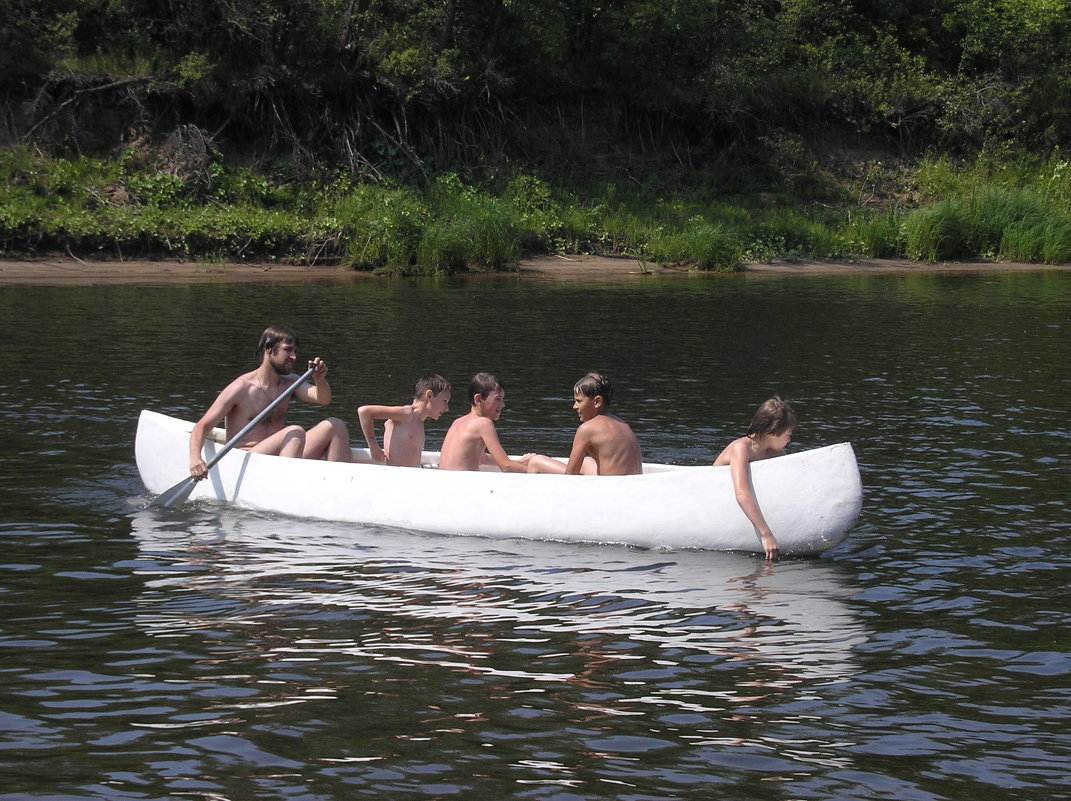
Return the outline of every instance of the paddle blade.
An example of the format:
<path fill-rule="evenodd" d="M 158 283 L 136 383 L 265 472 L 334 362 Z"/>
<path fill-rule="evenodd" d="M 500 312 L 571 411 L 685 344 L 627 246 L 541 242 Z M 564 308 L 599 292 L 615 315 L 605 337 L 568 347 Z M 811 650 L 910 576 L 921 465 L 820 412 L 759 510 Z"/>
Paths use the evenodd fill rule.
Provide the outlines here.
<path fill-rule="evenodd" d="M 180 506 L 186 502 L 197 482 L 191 477 L 189 477 L 159 495 L 149 503 L 149 506 L 158 507 L 171 507 Z"/>

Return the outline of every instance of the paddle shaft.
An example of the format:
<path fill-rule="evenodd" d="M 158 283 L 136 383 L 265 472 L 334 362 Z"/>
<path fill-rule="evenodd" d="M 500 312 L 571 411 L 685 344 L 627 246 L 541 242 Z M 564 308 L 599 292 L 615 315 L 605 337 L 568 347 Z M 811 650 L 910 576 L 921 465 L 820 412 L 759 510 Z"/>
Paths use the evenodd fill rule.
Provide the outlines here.
<path fill-rule="evenodd" d="M 211 460 L 206 463 L 206 471 L 210 469 L 216 464 L 265 418 L 281 404 L 289 398 L 299 387 L 311 378 L 315 371 L 315 367 L 311 367 L 297 379 L 235 435 L 227 441 Z M 189 496 L 197 480 L 190 476 L 155 498 L 149 505 L 156 506 L 171 506 L 183 503 Z"/>

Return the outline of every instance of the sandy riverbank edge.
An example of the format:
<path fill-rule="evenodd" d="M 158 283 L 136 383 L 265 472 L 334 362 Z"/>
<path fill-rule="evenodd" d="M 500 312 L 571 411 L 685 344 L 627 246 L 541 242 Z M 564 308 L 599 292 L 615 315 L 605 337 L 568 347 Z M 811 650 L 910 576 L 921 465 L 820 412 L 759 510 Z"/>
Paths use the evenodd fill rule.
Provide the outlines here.
<path fill-rule="evenodd" d="M 369 279 L 369 274 L 332 266 L 308 266 L 271 263 L 216 263 L 178 260 L 86 261 L 65 257 L 0 260 L 0 286 L 41 286 L 123 284 L 148 286 L 203 283 L 304 283 Z M 801 275 L 984 272 L 1034 272 L 1071 269 L 1071 265 L 1057 266 L 1013 263 L 961 262 L 926 264 L 900 260 L 868 260 L 852 262 L 826 262 L 808 261 L 788 263 L 752 264 L 735 274 L 699 274 L 679 268 L 642 264 L 634 259 L 588 256 L 546 256 L 522 260 L 518 274 L 521 279 L 542 280 L 582 280 L 587 281 L 642 280 L 648 276 L 685 276 L 708 275 L 721 277 L 775 275 Z"/>

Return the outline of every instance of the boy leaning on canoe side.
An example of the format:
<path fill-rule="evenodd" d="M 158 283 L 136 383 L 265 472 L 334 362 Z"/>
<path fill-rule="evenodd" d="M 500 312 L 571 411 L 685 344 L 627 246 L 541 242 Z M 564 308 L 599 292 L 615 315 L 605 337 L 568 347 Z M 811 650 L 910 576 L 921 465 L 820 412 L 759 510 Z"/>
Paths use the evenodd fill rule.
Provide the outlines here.
<path fill-rule="evenodd" d="M 298 340 L 293 331 L 283 326 L 271 326 L 262 333 L 256 354 L 260 366 L 240 376 L 223 389 L 192 430 L 189 443 L 190 476 L 199 481 L 206 477 L 207 471 L 202 451 L 206 438 L 213 428 L 224 422 L 228 441 L 280 396 L 299 377 L 291 372 L 296 362 Z M 297 425 L 285 426 L 285 419 L 290 399 L 288 398 L 249 432 L 237 447 L 257 453 L 298 458 L 325 458 L 331 461 L 350 461 L 349 429 L 342 420 L 333 417 L 322 421 L 307 431 Z M 311 386 L 303 383 L 293 394 L 305 401 L 325 406 L 330 403 L 332 395 L 330 386 L 326 379 L 328 368 L 319 356 L 309 361 L 309 368 L 314 370 Z"/>
<path fill-rule="evenodd" d="M 581 421 L 576 432 L 567 464 L 541 456 L 534 456 L 529 464 L 529 473 L 556 473 L 610 476 L 642 474 L 642 454 L 635 434 L 627 423 L 609 411 L 612 394 L 612 384 L 606 376 L 593 372 L 580 379 L 573 387 L 573 407 Z"/>
<path fill-rule="evenodd" d="M 737 502 L 758 533 L 767 559 L 774 560 L 779 557 L 779 545 L 760 509 L 751 487 L 748 465 L 752 462 L 784 455 L 796 427 L 796 415 L 788 403 L 776 396 L 766 401 L 758 408 L 745 435 L 735 440 L 725 447 L 713 463 L 715 467 L 729 465 Z"/>
<path fill-rule="evenodd" d="M 356 409 L 356 414 L 374 463 L 396 466 L 420 467 L 425 440 L 425 423 L 428 418 L 436 420 L 447 411 L 451 395 L 451 385 L 439 374 L 427 373 L 416 382 L 412 403 L 402 406 L 362 405 Z M 374 429 L 376 420 L 385 420 L 383 446 L 379 445 Z"/>
<path fill-rule="evenodd" d="M 505 391 L 495 376 L 481 371 L 469 381 L 468 396 L 471 406 L 469 413 L 455 420 L 447 432 L 441 449 L 439 469 L 471 471 L 479 470 L 482 465 L 496 466 L 503 472 L 527 472 L 527 466 L 533 454 L 526 454 L 516 459 L 509 457 L 500 443 L 495 424 L 504 409 Z"/>

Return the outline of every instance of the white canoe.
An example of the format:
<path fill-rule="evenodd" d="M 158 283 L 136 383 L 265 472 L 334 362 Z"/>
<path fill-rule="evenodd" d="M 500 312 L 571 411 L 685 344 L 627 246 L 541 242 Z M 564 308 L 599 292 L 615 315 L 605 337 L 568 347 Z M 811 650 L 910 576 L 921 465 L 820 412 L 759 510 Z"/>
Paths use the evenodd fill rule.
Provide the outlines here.
<path fill-rule="evenodd" d="M 692 467 L 645 463 L 643 475 L 618 477 L 505 474 L 494 469 L 475 472 L 439 471 L 436 452 L 425 452 L 423 468 L 394 468 L 370 463 L 367 449 L 353 448 L 354 463 L 335 463 L 260 455 L 233 449 L 211 469 L 209 478 L 196 484 L 190 500 L 212 501 L 293 516 L 390 527 L 441 534 L 622 544 L 646 548 L 762 551 L 757 533 L 737 504 L 728 467 Z M 753 492 L 785 555 L 814 555 L 841 543 L 861 509 L 862 493 L 860 476 L 851 443 L 841 443 L 751 464 Z M 143 409 L 136 436 L 136 461 L 144 486 L 153 495 L 161 493 L 188 477 L 188 444 L 192 423 Z M 222 445 L 225 435 L 218 429 L 205 445 L 205 458 L 210 459 Z"/>

